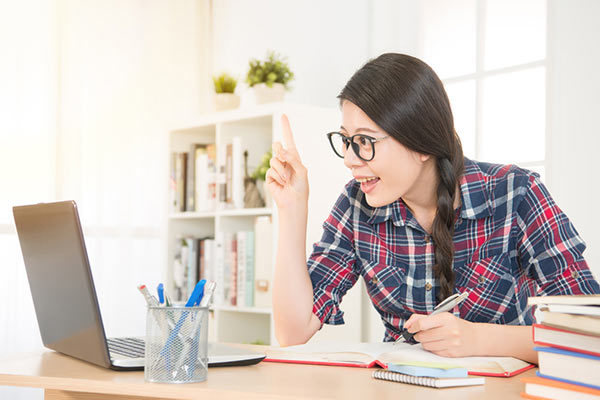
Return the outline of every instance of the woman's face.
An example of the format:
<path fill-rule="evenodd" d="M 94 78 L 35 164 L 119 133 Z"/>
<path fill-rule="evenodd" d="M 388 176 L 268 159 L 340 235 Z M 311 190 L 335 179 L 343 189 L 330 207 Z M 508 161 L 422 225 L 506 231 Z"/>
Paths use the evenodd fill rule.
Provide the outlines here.
<path fill-rule="evenodd" d="M 370 161 L 364 161 L 355 155 L 351 145 L 345 154 L 344 163 L 351 171 L 353 176 L 361 185 L 361 190 L 365 193 L 368 204 L 374 207 L 380 207 L 391 203 L 402 197 L 405 201 L 409 198 L 421 198 L 419 181 L 429 181 L 423 177 L 426 172 L 425 163 L 431 157 L 417 153 L 408 149 L 393 138 L 390 137 L 374 144 L 375 148 L 375 157 Z M 340 132 L 349 137 L 359 133 L 379 139 L 389 136 L 357 106 L 348 101 L 343 101 L 342 108 L 342 125 Z"/>

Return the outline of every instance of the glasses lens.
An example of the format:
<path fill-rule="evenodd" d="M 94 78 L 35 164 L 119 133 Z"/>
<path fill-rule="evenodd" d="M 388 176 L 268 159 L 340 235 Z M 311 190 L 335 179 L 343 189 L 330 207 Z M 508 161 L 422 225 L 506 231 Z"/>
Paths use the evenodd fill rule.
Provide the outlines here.
<path fill-rule="evenodd" d="M 337 132 L 333 132 L 328 134 L 329 140 L 332 147 L 334 151 L 339 157 L 343 158 L 346 152 L 347 148 L 345 141 L 347 140 L 341 133 Z"/>
<path fill-rule="evenodd" d="M 364 135 L 355 135 L 353 138 L 353 148 L 355 152 L 362 160 L 366 161 L 370 161 L 373 157 L 373 144 L 369 137 Z"/>

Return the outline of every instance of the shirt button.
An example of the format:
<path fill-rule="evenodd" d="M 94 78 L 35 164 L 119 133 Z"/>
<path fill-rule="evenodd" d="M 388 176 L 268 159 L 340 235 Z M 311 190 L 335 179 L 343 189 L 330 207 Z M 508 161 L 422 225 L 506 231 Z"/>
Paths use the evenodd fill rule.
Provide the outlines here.
<path fill-rule="evenodd" d="M 430 241 L 430 237 L 429 235 L 425 235 L 424 238 L 425 243 L 429 243 Z"/>
<path fill-rule="evenodd" d="M 379 279 L 375 276 L 371 279 L 371 284 L 373 285 L 377 285 L 379 283 Z"/>
<path fill-rule="evenodd" d="M 425 288 L 428 292 L 429 291 L 433 288 L 432 287 L 431 283 L 427 282 L 425 286 Z"/>
<path fill-rule="evenodd" d="M 571 275 L 573 279 L 577 279 L 579 278 L 579 274 L 578 271 L 572 271 Z"/>
<path fill-rule="evenodd" d="M 481 284 L 485 282 L 485 277 L 481 275 L 478 278 L 478 283 Z"/>

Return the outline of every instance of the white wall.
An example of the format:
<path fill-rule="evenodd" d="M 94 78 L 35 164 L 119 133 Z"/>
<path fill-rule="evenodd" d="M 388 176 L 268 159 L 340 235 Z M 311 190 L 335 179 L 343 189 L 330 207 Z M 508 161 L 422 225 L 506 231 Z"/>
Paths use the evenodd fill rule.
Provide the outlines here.
<path fill-rule="evenodd" d="M 593 0 L 548 0 L 548 54 L 549 60 L 548 77 L 548 125 L 547 164 L 548 187 L 560 207 L 565 211 L 587 243 L 586 258 L 596 278 L 600 279 L 600 212 L 598 208 L 600 193 L 598 173 L 600 169 L 598 165 L 600 146 L 600 73 L 600 2 Z"/>
<path fill-rule="evenodd" d="M 337 107 L 336 96 L 352 73 L 368 59 L 368 0 L 345 1 L 341 0 L 327 1 L 312 0 L 304 1 L 285 1 L 263 0 L 249 1 L 219 0 L 213 1 L 212 20 L 213 42 L 213 73 L 226 71 L 240 78 L 240 86 L 245 80 L 249 59 L 254 58 L 262 59 L 268 50 L 275 50 L 288 58 L 291 70 L 295 73 L 295 79 L 290 83 L 293 89 L 287 96 L 288 102 Z M 253 94 L 244 85 L 238 91 L 242 96 L 242 101 L 254 102 Z"/>

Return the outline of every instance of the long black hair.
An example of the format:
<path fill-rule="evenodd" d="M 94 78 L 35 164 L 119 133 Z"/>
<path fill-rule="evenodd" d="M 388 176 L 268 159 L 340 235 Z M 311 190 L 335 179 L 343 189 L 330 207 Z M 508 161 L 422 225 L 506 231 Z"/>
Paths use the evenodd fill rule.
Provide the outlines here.
<path fill-rule="evenodd" d="M 442 83 L 430 66 L 418 59 L 404 54 L 386 53 L 368 62 L 352 76 L 339 95 L 340 101 L 347 100 L 360 108 L 383 130 L 407 148 L 418 153 L 435 157 L 439 181 L 437 189 L 437 209 L 432 228 L 432 236 L 435 247 L 435 259 L 434 274 L 440 285 L 441 289 L 437 296 L 438 302 L 452 294 L 454 286 L 453 258 L 454 254 L 453 234 L 454 230 L 454 203 L 457 185 L 464 169 L 464 158 L 461 143 L 454 127 L 453 116 L 448 98 Z"/>

